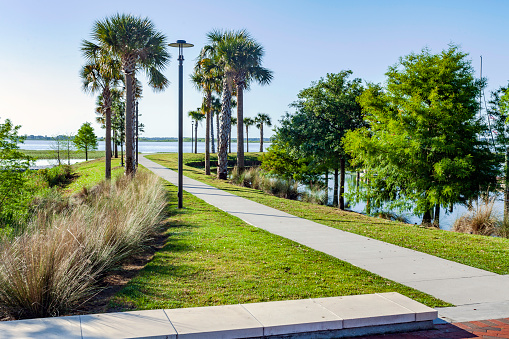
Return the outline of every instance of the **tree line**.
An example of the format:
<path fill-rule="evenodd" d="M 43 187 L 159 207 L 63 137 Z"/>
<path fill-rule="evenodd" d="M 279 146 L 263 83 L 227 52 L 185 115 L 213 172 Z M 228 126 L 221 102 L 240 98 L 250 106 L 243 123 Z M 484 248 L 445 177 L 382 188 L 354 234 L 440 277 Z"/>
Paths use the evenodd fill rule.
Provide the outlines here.
<path fill-rule="evenodd" d="M 452 45 L 435 55 L 428 49 L 402 57 L 385 73 L 385 84 L 363 83 L 360 78 L 351 79 L 352 72 L 348 70 L 327 75 L 299 93 L 297 101 L 291 104 L 296 113 L 285 115 L 275 133 L 272 145 L 263 159 L 263 166 L 274 173 L 309 182 L 322 181 L 332 170 L 334 177 L 334 205 L 344 208 L 345 168 L 364 173 L 364 189 L 353 190 L 349 196 L 356 201 L 365 200 L 368 210 L 384 208 L 410 210 L 423 216 L 422 223 L 438 226 L 441 207 L 450 210 L 455 203 L 470 204 L 482 194 L 501 188 L 496 177 L 502 175 L 503 152 L 509 155 L 505 124 L 507 112 L 501 99 L 508 88 L 503 88 L 493 93 L 488 118 L 480 115 L 480 95 L 487 79 L 477 79 L 467 54 L 459 50 L 457 46 Z M 496 124 L 499 131 L 496 138 L 488 138 L 486 132 L 492 132 Z"/>
<path fill-rule="evenodd" d="M 156 90 L 163 90 L 170 84 L 162 72 L 170 61 L 170 55 L 167 51 L 166 37 L 162 33 L 157 31 L 149 19 L 122 14 L 118 14 L 95 22 L 92 29 L 91 41 L 83 40 L 81 49 L 86 62 L 81 71 L 83 88 L 86 92 L 99 93 L 97 103 L 98 121 L 102 123 L 106 130 L 105 142 L 106 146 L 106 179 L 111 178 L 111 134 L 113 129 L 114 145 L 125 140 L 126 152 L 126 174 L 131 175 L 135 173 L 136 136 L 134 131 L 138 125 L 135 119 L 135 101 L 141 97 L 142 85 L 136 76 L 138 71 L 145 71 L 151 87 Z M 244 121 L 243 110 L 244 106 L 243 97 L 244 90 L 254 83 L 267 84 L 272 80 L 273 72 L 261 66 L 265 50 L 247 31 L 213 30 L 207 34 L 208 44 L 202 48 L 191 78 L 196 87 L 205 94 L 201 107 L 191 114 L 194 120 L 200 120 L 202 116 L 206 119 L 205 154 L 206 173 L 210 175 L 210 146 L 215 152 L 213 118 L 215 113 L 217 128 L 218 178 L 227 179 L 227 154 L 231 147 L 232 106 L 237 106 L 237 165 L 242 172 L 244 168 L 244 153 L 243 142 Z M 263 125 L 272 125 L 266 114 L 260 114 L 257 121 L 261 135 L 261 149 L 263 146 Z M 221 99 L 213 95 L 221 95 Z"/>

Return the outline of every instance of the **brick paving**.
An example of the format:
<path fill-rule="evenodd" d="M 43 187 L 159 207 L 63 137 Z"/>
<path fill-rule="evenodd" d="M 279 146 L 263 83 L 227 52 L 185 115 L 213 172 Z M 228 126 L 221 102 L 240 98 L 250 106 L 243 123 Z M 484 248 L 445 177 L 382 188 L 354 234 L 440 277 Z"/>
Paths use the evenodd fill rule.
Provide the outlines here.
<path fill-rule="evenodd" d="M 439 324 L 435 325 L 435 329 L 421 331 L 402 333 L 380 335 L 376 335 L 357 337 L 360 339 L 427 339 L 451 339 L 474 338 L 496 339 L 505 338 L 509 338 L 509 318 L 505 318 L 503 319 L 498 319 L 445 324 Z"/>

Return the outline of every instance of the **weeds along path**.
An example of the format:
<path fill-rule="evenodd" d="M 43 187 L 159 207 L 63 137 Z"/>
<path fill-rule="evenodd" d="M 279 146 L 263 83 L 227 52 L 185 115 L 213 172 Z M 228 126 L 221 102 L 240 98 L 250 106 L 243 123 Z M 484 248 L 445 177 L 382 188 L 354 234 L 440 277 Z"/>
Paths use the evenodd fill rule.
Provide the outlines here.
<path fill-rule="evenodd" d="M 229 193 L 195 180 L 184 177 L 184 190 L 212 205 L 254 226 L 294 241 L 389 279 L 424 292 L 452 304 L 468 308 L 475 304 L 481 308 L 501 303 L 509 306 L 509 276 L 501 275 L 440 258 L 427 254 L 333 228 L 308 220 L 300 218 L 278 210 Z M 141 156 L 140 163 L 148 169 L 176 186 L 178 181 L 177 173 Z M 455 313 L 444 309 L 450 319 L 454 319 Z M 506 314 L 502 317 L 509 317 L 509 307 L 501 307 Z M 498 309 L 499 305 L 491 308 Z"/>

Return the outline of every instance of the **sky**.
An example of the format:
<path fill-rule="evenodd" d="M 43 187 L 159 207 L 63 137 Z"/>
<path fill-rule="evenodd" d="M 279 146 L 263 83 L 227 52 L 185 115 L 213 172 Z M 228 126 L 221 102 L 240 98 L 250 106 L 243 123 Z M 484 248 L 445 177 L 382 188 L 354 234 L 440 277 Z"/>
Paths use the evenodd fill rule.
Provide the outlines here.
<path fill-rule="evenodd" d="M 275 73 L 270 86 L 254 85 L 244 96 L 244 116 L 254 117 L 258 113 L 268 113 L 276 126 L 286 111 L 293 112 L 289 105 L 296 100 L 298 92 L 327 74 L 347 70 L 367 82 L 384 83 L 386 69 L 401 57 L 428 47 L 436 54 L 452 43 L 468 54 L 478 77 L 481 54 L 483 58 L 483 76 L 489 80 L 486 93 L 508 83 L 509 77 L 508 57 L 509 53 L 507 15 L 509 11 L 509 1 L 430 0 L 424 1 L 348 0 L 258 0 L 254 1 L 206 0 L 159 1 L 103 0 L 72 1 L 36 0 L 0 0 L 0 124 L 8 118 L 21 127 L 20 134 L 51 135 L 75 133 L 84 122 L 92 122 L 97 134 L 104 133 L 95 121 L 95 96 L 82 92 L 79 70 L 85 64 L 80 48 L 83 39 L 89 39 L 94 22 L 118 13 L 123 13 L 150 18 L 158 30 L 167 36 L 169 43 L 181 39 L 196 45 L 184 50 L 184 136 L 191 136 L 191 122 L 186 113 L 200 106 L 202 95 L 188 80 L 201 48 L 207 43 L 206 34 L 213 29 L 246 29 L 266 49 L 262 65 Z M 143 97 L 139 104 L 140 122 L 145 124 L 145 137 L 176 137 L 178 133 L 178 50 L 168 47 L 172 57 L 170 65 L 163 72 L 172 83 L 164 92 L 153 92 L 143 77 L 144 88 Z M 205 136 L 202 124 L 198 130 L 198 137 Z M 273 133 L 266 128 L 264 137 Z"/>

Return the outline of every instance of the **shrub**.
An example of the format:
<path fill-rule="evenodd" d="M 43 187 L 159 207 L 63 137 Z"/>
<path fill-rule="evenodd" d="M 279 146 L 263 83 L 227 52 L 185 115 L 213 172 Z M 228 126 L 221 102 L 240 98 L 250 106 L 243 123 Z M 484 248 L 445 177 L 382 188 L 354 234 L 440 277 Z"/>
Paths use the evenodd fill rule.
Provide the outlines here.
<path fill-rule="evenodd" d="M 269 194 L 279 197 L 296 200 L 301 196 L 298 190 L 299 183 L 292 179 L 279 178 L 271 176 L 258 167 L 253 167 L 241 173 L 238 170 L 235 166 L 231 173 L 230 180 L 231 183 L 242 186 L 261 190 Z"/>
<path fill-rule="evenodd" d="M 496 235 L 496 230 L 497 218 L 493 211 L 493 207 L 495 202 L 496 197 L 486 197 L 481 200 L 481 202 L 476 205 L 476 208 L 463 215 L 456 220 L 453 226 L 452 230 L 456 232 L 485 235 Z"/>
<path fill-rule="evenodd" d="M 157 232 L 159 219 L 166 202 L 166 192 L 155 175 L 140 171 L 133 180 L 123 177 L 112 183 L 106 182 L 65 202 L 59 201 L 52 203 L 50 197 L 36 209 L 35 217 L 27 226 L 23 234 L 12 241 L 4 241 L 0 246 L 0 307 L 7 313 L 16 318 L 55 316 L 73 309 L 85 301 L 97 290 L 97 280 L 108 270 L 116 266 L 125 258 L 142 249 L 146 242 Z M 47 213 L 42 212 L 45 207 L 50 206 Z"/>

